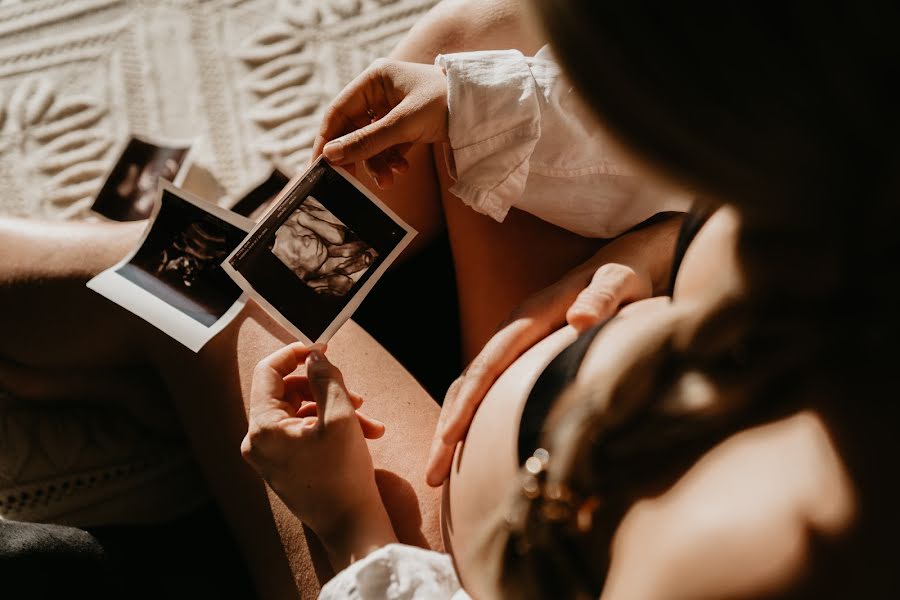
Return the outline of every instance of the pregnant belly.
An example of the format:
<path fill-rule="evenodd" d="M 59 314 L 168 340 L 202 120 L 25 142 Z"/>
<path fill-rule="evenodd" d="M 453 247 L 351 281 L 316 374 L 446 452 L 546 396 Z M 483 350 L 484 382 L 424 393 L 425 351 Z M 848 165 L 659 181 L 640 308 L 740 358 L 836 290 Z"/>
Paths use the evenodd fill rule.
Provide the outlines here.
<path fill-rule="evenodd" d="M 489 391 L 476 412 L 465 440 L 456 450 L 450 477 L 443 490 L 442 513 L 443 538 L 446 549 L 453 555 L 463 585 L 474 598 L 487 597 L 494 574 L 486 572 L 483 543 L 489 532 L 502 518 L 518 469 L 517 446 L 520 417 L 532 385 L 546 365 L 564 348 L 576 340 L 574 329 L 567 327 L 547 337 L 524 354 L 501 375 Z"/>

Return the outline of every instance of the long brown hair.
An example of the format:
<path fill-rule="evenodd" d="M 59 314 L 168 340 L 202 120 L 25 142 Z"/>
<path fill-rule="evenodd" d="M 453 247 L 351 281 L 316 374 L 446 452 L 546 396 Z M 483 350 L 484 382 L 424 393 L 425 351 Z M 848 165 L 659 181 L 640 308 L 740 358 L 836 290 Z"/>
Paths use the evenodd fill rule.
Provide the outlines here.
<path fill-rule="evenodd" d="M 522 489 L 503 527 L 501 588 L 508 597 L 571 597 L 597 594 L 603 585 L 610 540 L 620 518 L 637 499 L 660 493 L 704 452 L 735 431 L 806 406 L 839 413 L 838 443 L 857 483 L 863 485 L 861 526 L 870 531 L 897 496 L 865 489 L 897 460 L 897 447 L 886 443 L 897 424 L 897 387 L 892 378 L 895 340 L 900 336 L 900 305 L 888 286 L 900 268 L 900 218 L 900 38 L 896 34 L 900 6 L 892 3 L 733 3 L 614 2 L 599 0 L 532 0 L 558 57 L 579 91 L 607 126 L 639 159 L 702 196 L 721 199 L 738 208 L 742 222 L 738 252 L 748 291 L 744 298 L 720 309 L 687 344 L 678 345 L 663 332 L 657 346 L 609 389 L 596 389 L 610 401 L 563 397 L 542 441 L 547 450 L 522 472 Z M 699 377 L 716 390 L 724 410 L 676 412 L 664 410 L 672 397 L 691 393 L 684 381 Z M 873 545 L 874 558 L 846 557 L 842 573 L 857 579 L 865 562 L 868 589 L 883 593 L 890 570 L 882 544 Z M 871 452 L 889 453 L 875 469 Z M 898 531 L 881 526 L 882 541 Z M 874 577 L 879 559 L 887 566 Z"/>

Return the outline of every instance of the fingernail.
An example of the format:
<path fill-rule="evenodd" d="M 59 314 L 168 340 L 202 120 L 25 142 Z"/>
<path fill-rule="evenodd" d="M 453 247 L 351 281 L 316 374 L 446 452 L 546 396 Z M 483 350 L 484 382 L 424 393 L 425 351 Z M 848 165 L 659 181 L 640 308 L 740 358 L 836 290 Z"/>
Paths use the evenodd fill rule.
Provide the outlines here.
<path fill-rule="evenodd" d="M 315 349 L 310 352 L 308 359 L 309 362 L 312 363 L 320 362 L 326 360 L 324 355 L 319 349 Z"/>
<path fill-rule="evenodd" d="M 339 141 L 331 141 L 324 146 L 323 153 L 329 161 L 341 161 L 344 157 L 344 151 L 343 144 Z"/>

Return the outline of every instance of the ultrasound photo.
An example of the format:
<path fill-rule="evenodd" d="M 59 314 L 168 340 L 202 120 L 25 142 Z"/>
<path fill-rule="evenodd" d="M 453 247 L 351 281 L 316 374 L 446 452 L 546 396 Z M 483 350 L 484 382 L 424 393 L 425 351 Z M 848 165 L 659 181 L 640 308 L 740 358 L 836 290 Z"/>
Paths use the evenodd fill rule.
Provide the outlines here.
<path fill-rule="evenodd" d="M 143 239 L 134 252 L 122 262 L 94 278 L 88 286 L 161 329 L 196 352 L 235 316 L 245 302 L 241 290 L 222 269 L 221 263 L 239 244 L 252 224 L 248 220 L 190 195 L 164 181 L 152 222 Z"/>
<path fill-rule="evenodd" d="M 150 216 L 157 193 L 157 182 L 161 179 L 179 183 L 179 177 L 191 146 L 187 143 L 176 145 L 163 145 L 132 137 L 128 143 L 111 171 L 92 206 L 92 210 L 110 219 L 118 221 L 129 221 L 145 219 Z"/>
<path fill-rule="evenodd" d="M 386 206 L 345 171 L 320 159 L 305 173 L 292 181 L 278 197 L 276 204 L 224 263 L 224 270 L 281 324 L 301 340 L 307 343 L 327 341 L 352 314 L 384 272 L 414 237 L 415 232 Z"/>
<path fill-rule="evenodd" d="M 322 295 L 345 296 L 359 280 L 378 257 L 378 252 L 358 236 L 313 197 L 309 196 L 287 220 L 276 230 L 272 253 L 312 289 Z"/>

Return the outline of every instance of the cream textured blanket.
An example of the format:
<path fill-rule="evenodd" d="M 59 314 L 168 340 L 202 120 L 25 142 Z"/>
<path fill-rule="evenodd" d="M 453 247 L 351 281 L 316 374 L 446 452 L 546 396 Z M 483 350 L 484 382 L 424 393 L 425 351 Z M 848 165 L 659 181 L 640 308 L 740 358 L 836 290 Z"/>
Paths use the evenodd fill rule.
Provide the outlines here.
<path fill-rule="evenodd" d="M 194 160 L 205 175 L 206 195 L 226 205 L 278 163 L 289 171 L 303 167 L 323 109 L 341 87 L 375 58 L 387 54 L 401 36 L 437 0 L 0 0 L 0 214 L 55 219 L 84 219 L 104 176 L 131 133 L 151 138 L 195 140 Z M 82 524 L 152 520 L 187 509 L 204 495 L 182 441 L 123 411 L 29 406 L 0 389 L 0 517 Z"/>

